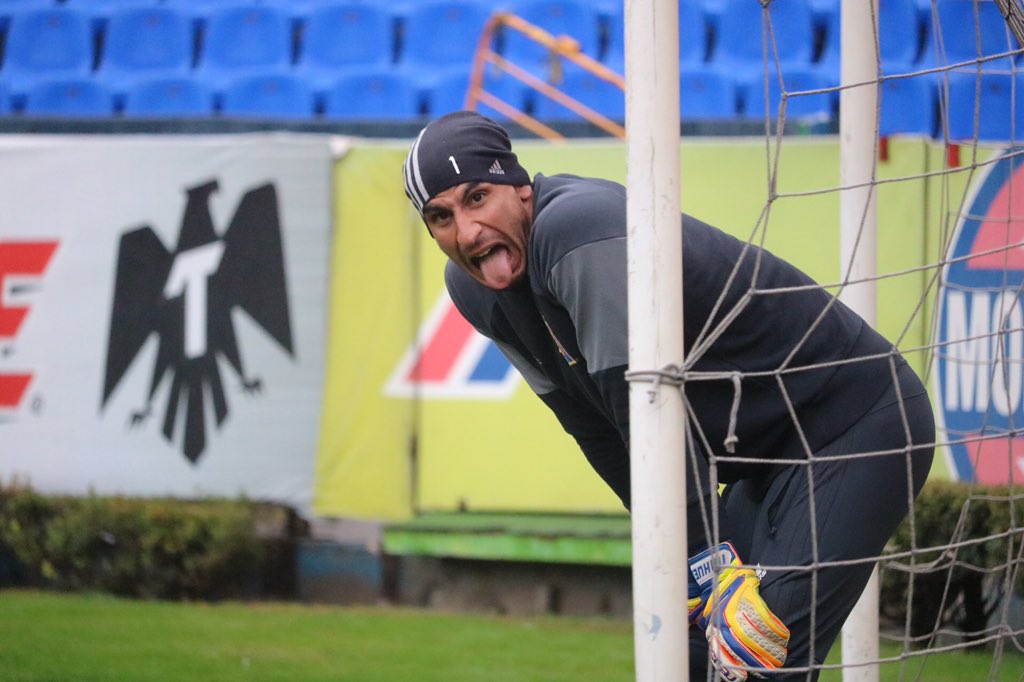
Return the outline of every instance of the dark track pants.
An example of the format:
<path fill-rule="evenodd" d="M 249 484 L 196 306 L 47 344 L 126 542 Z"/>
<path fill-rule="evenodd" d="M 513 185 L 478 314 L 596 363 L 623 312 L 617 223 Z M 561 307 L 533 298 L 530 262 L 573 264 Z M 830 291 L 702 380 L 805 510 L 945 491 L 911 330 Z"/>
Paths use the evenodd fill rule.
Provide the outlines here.
<path fill-rule="evenodd" d="M 908 366 L 902 365 L 899 374 L 906 419 L 901 411 L 895 388 L 888 390 L 858 423 L 816 453 L 811 470 L 814 491 L 813 500 L 819 563 L 876 557 L 909 511 L 908 502 L 920 492 L 933 458 L 935 431 L 931 405 L 922 383 Z M 770 608 L 792 631 L 786 667 L 805 668 L 823 662 L 870 576 L 874 562 L 811 569 L 814 559 L 808 464 L 781 466 L 769 481 L 741 480 L 727 487 L 721 500 L 734 530 L 733 542 L 744 564 L 796 567 L 788 570 L 770 570 L 762 580 L 760 593 Z M 708 677 L 707 646 L 702 629 L 690 627 L 690 679 L 703 680 Z M 912 454 L 903 453 L 859 459 L 833 459 L 837 455 L 907 448 L 909 431 Z M 817 680 L 818 671 L 770 675 L 771 680 Z"/>

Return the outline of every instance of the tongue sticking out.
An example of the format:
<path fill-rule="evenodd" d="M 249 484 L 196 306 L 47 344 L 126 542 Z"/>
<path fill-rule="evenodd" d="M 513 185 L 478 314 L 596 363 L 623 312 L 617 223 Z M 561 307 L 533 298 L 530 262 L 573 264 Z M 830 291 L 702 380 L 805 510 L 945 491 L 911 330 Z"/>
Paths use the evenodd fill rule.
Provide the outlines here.
<path fill-rule="evenodd" d="M 504 246 L 495 246 L 479 263 L 479 267 L 487 285 L 494 288 L 503 288 L 512 283 L 514 275 L 514 266 L 511 252 Z"/>

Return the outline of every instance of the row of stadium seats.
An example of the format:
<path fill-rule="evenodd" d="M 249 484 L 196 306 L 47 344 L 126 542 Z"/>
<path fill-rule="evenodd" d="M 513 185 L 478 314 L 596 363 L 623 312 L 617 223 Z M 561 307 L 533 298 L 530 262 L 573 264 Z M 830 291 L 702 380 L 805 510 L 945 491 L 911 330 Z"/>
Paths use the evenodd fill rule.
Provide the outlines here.
<path fill-rule="evenodd" d="M 0 0 L 4 60 L 0 70 L 0 110 L 8 113 L 175 116 L 240 115 L 407 120 L 461 108 L 471 59 L 481 28 L 494 4 L 483 0 L 426 0 L 399 4 L 371 0 Z M 763 50 L 761 4 L 750 0 L 680 0 L 683 118 L 763 117 L 765 111 Z M 993 0 L 936 0 L 935 11 L 921 0 L 880 0 L 882 69 L 886 75 L 973 60 L 1017 49 Z M 838 84 L 838 4 L 836 0 L 787 0 L 770 4 L 775 48 L 788 92 L 828 88 Z M 591 3 L 584 0 L 509 0 L 503 5 L 553 32 L 573 34 L 587 52 L 621 71 L 623 50 L 621 3 Z M 882 122 L 883 131 L 940 133 L 934 124 L 939 77 L 886 80 Z M 622 118 L 622 94 L 595 78 L 569 70 L 562 88 L 612 118 Z M 543 97 L 528 92 L 511 78 L 492 78 L 487 85 L 502 97 L 550 121 L 568 115 Z M 787 117 L 827 118 L 835 114 L 835 93 L 821 93 L 788 99 Z M 500 41 L 505 54 L 546 74 L 545 51 L 510 34 Z M 983 62 L 996 91 L 1011 81 L 1016 61 L 1006 58 Z M 949 105 L 953 112 L 968 106 L 966 92 L 975 88 L 954 73 Z M 774 64 L 769 64 L 769 113 L 775 112 L 779 96 Z M 936 41 L 927 34 L 933 18 L 943 27 Z"/>
<path fill-rule="evenodd" d="M 321 97 L 311 83 L 294 74 L 251 75 L 229 83 L 222 95 L 216 96 L 201 80 L 184 77 L 141 82 L 120 98 L 94 78 L 41 83 L 28 91 L 21 112 L 17 113 L 0 85 L 0 115 L 17 116 L 184 118 L 195 117 L 234 117 L 262 119 L 411 122 L 461 109 L 468 78 L 466 73 L 448 75 L 424 97 L 415 83 L 399 73 L 355 73 L 342 77 Z M 931 76 L 885 80 L 880 88 L 880 133 L 884 136 L 901 133 L 920 134 L 959 140 L 976 138 L 986 140 L 1024 139 L 1024 75 L 953 73 L 946 82 Z M 776 79 L 761 80 L 752 85 L 748 101 L 740 101 L 736 82 L 718 70 L 686 71 L 681 77 L 681 112 L 684 120 L 778 119 L 782 95 Z M 836 116 L 836 91 L 827 89 L 819 73 L 805 72 L 787 75 L 785 113 L 787 121 L 830 121 Z M 603 115 L 621 121 L 624 116 L 623 92 L 583 71 L 566 74 L 562 89 Z M 487 83 L 488 91 L 552 124 L 576 119 L 575 115 L 541 94 L 526 89 L 507 76 Z M 482 112 L 502 120 L 500 113 L 482 106 Z M 948 131 L 938 122 L 948 121 Z M 976 112 L 979 128 L 975 136 Z"/>
<path fill-rule="evenodd" d="M 0 79 L 18 97 L 34 82 L 93 74 L 115 91 L 127 89 L 137 79 L 194 74 L 219 93 L 227 82 L 247 74 L 296 71 L 323 90 L 343 70 L 394 68 L 429 83 L 444 69 L 467 69 L 489 10 L 481 0 L 430 0 L 411 5 L 397 19 L 391 7 L 363 0 L 338 1 L 312 0 L 297 4 L 308 9 L 296 28 L 286 2 L 229 0 L 215 4 L 208 0 L 67 0 L 61 6 L 50 0 L 6 0 L 6 4 L 25 8 L 9 11 Z M 931 41 L 918 17 L 917 0 L 883 0 L 878 11 L 883 74 L 902 73 L 1016 50 L 994 0 L 938 0 L 936 17 L 942 28 L 940 40 Z M 728 5 L 713 29 L 697 0 L 680 1 L 680 61 L 686 65 L 705 64 L 730 73 L 742 82 L 751 82 L 763 71 L 762 6 L 750 0 L 718 0 Z M 772 54 L 783 71 L 816 69 L 833 85 L 839 81 L 839 12 L 827 13 L 824 32 L 816 35 L 810 0 L 788 0 L 770 3 Z M 521 16 L 555 33 L 567 33 L 578 40 L 584 52 L 623 72 L 623 11 L 613 11 L 602 24 L 602 15 L 585 0 L 518 0 L 510 4 Z M 543 70 L 549 58 L 545 48 L 511 31 L 500 46 L 507 57 L 531 69 Z M 202 14 L 186 11 L 185 4 L 206 8 Z M 986 68 L 1009 67 L 1009 58 L 1001 64 L 988 62 Z M 981 29 L 975 33 L 975 8 Z"/>
<path fill-rule="evenodd" d="M 229 4 L 265 4 L 281 8 L 295 21 L 305 20 L 316 9 L 335 0 L 0 0 L 0 24 L 10 15 L 23 9 L 42 6 L 66 5 L 88 13 L 101 21 L 112 12 L 127 6 L 171 5 L 201 19 Z M 704 21 L 716 28 L 723 15 L 730 11 L 733 0 L 680 0 L 680 5 L 690 5 L 699 9 Z M 798 0 L 810 9 L 812 18 L 817 25 L 826 25 L 839 13 L 841 0 Z M 376 5 L 388 10 L 399 18 L 415 6 L 431 0 L 362 0 L 365 4 Z M 622 11 L 622 0 L 587 0 L 584 4 L 593 9 L 603 20 Z M 489 11 L 504 9 L 518 11 L 523 0 L 465 0 L 483 6 Z M 911 0 L 919 21 L 929 22 L 935 0 Z"/>

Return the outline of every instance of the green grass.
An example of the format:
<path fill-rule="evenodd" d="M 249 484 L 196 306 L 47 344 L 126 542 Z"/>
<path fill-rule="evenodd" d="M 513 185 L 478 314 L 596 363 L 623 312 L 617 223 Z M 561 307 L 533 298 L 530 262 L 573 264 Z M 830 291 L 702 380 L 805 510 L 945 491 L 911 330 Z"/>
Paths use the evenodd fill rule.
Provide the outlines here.
<path fill-rule="evenodd" d="M 238 680 L 444 682 L 477 680 L 518 682 L 591 680 L 595 682 L 629 680 L 633 671 L 629 624 L 614 620 L 518 619 L 467 616 L 388 608 L 341 608 L 280 604 L 188 604 L 119 600 L 108 597 L 0 591 L 0 678 L 5 682 L 24 680 L 135 680 Z"/>
<path fill-rule="evenodd" d="M 632 625 L 624 620 L 548 617 L 532 619 L 473 616 L 391 608 L 345 608 L 282 604 L 189 604 L 124 600 L 98 595 L 66 595 L 21 591 L 0 591 L 0 678 L 6 682 L 24 681 L 159 680 L 319 680 L 415 682 L 534 682 L 627 682 L 633 679 Z M 970 681 L 990 679 L 991 652 L 939 654 L 907 663 L 901 679 L 899 665 L 884 665 L 882 680 Z M 1024 655 L 1004 655 L 999 680 L 1019 682 L 1024 674 Z M 827 671 L 821 680 L 840 680 L 839 671 Z M 897 647 L 882 647 L 884 656 L 898 656 Z"/>
<path fill-rule="evenodd" d="M 880 657 L 887 661 L 880 666 L 880 681 L 885 682 L 979 682 L 983 681 L 1000 682 L 1022 682 L 1024 678 L 1024 656 L 1015 650 L 1008 651 L 1004 649 L 999 659 L 999 664 L 994 667 L 996 657 L 993 648 L 930 653 L 918 650 L 904 654 L 902 646 L 883 642 L 880 647 Z M 830 669 L 822 672 L 820 682 L 841 682 L 842 670 Z M 826 664 L 838 664 L 842 661 L 838 644 L 827 658 Z"/>

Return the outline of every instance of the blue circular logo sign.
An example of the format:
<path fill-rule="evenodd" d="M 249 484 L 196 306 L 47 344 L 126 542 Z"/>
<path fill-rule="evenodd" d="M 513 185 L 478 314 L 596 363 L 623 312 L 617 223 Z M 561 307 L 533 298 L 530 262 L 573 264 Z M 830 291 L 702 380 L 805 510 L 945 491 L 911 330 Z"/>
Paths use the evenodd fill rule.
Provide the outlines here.
<path fill-rule="evenodd" d="M 954 475 L 960 480 L 994 484 L 1024 481 L 1024 310 L 1021 293 L 1024 286 L 1024 159 L 1006 150 L 984 171 L 963 208 L 943 270 L 937 330 L 935 399 L 939 406 L 937 412 L 945 434 Z"/>

